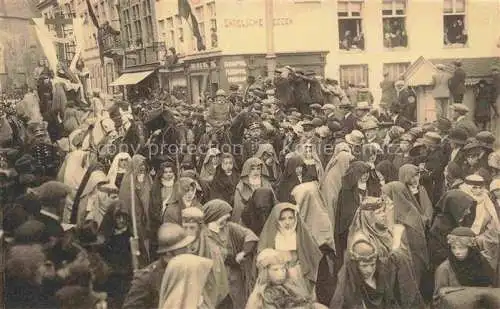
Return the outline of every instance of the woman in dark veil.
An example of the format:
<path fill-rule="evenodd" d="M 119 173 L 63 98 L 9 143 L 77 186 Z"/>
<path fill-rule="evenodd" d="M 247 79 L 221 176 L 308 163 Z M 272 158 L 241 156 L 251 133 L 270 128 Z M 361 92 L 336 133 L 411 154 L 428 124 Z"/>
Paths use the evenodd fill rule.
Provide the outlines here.
<path fill-rule="evenodd" d="M 253 231 L 256 235 L 260 235 L 263 227 L 274 206 L 277 202 L 275 195 L 272 189 L 268 188 L 257 188 L 253 193 L 242 215 L 242 221 L 244 225 Z"/>

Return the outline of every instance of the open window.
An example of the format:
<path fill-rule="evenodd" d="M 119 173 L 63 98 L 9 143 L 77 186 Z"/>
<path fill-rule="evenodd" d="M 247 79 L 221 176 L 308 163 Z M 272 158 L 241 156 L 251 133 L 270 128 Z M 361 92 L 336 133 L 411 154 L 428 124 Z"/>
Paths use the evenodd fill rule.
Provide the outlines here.
<path fill-rule="evenodd" d="M 444 0 L 443 10 L 444 40 L 444 46 L 453 46 L 462 47 L 466 45 L 468 40 L 468 36 L 466 28 L 466 5 L 465 0 Z"/>
<path fill-rule="evenodd" d="M 383 27 L 384 43 L 384 47 L 389 48 L 403 47 L 407 47 L 408 41 L 407 33 L 406 28 L 406 0 L 383 0 L 382 17 Z"/>
<path fill-rule="evenodd" d="M 355 0 L 347 1 L 339 0 L 337 12 L 338 16 L 339 40 L 339 46 L 341 50 L 365 50 L 365 43 L 362 25 L 362 17 L 363 1 L 359 0 Z"/>

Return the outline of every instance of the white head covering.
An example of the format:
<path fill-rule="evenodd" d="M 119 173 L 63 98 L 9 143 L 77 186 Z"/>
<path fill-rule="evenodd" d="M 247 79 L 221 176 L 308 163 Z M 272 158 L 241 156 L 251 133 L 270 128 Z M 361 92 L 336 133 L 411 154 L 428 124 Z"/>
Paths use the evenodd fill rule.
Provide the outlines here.
<path fill-rule="evenodd" d="M 117 175 L 119 171 L 119 164 L 120 160 L 126 159 L 130 162 L 132 159 L 130 155 L 128 153 L 124 152 L 119 152 L 114 158 L 111 165 L 107 175 L 108 181 L 113 184 L 115 183 Z M 126 173 L 126 170 L 121 172 Z"/>

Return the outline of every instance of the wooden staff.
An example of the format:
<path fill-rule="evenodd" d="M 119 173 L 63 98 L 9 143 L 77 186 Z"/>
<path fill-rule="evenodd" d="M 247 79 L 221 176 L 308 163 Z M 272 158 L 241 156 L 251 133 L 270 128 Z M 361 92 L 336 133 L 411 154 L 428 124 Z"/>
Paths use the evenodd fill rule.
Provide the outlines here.
<path fill-rule="evenodd" d="M 135 176 L 133 172 L 131 175 L 130 189 L 131 193 L 131 215 L 133 230 L 133 235 L 130 239 L 130 245 L 132 257 L 132 262 L 134 271 L 137 271 L 139 268 L 139 258 L 140 254 L 139 245 L 139 239 L 138 235 L 137 222 L 135 204 L 135 191 L 134 178 Z"/>

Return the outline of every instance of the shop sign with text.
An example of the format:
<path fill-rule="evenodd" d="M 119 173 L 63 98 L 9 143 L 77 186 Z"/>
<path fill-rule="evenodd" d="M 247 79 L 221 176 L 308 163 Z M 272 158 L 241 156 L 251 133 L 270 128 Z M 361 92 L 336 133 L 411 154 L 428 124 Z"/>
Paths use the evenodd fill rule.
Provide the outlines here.
<path fill-rule="evenodd" d="M 259 27 L 263 27 L 265 26 L 265 22 L 263 18 L 248 18 L 244 19 L 224 19 L 224 27 L 227 28 L 244 28 Z M 275 18 L 274 21 L 274 26 L 287 26 L 292 24 L 293 20 L 290 18 Z"/>

